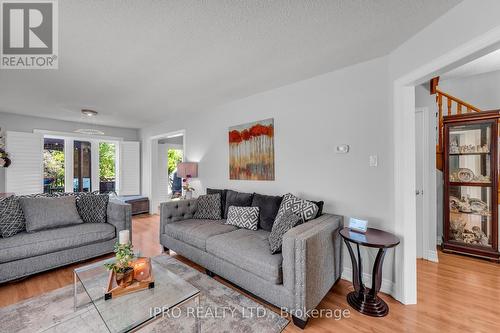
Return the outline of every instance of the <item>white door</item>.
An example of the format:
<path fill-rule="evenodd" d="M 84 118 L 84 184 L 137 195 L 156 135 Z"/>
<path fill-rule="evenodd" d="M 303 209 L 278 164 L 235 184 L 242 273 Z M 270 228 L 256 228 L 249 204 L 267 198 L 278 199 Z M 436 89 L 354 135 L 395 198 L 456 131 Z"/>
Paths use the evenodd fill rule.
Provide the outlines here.
<path fill-rule="evenodd" d="M 416 158 L 416 188 L 415 192 L 416 196 L 416 216 L 417 228 L 416 232 L 417 246 L 417 258 L 423 258 L 424 256 L 423 236 L 424 230 L 424 224 L 429 222 L 425 220 L 424 201 L 425 190 L 424 187 L 424 171 L 427 166 L 426 166 L 424 161 L 426 160 L 424 154 L 426 153 L 425 140 L 425 135 L 428 135 L 424 131 L 426 127 L 424 124 L 425 118 L 424 109 L 417 109 L 415 113 L 415 128 L 416 144 L 415 148 Z"/>

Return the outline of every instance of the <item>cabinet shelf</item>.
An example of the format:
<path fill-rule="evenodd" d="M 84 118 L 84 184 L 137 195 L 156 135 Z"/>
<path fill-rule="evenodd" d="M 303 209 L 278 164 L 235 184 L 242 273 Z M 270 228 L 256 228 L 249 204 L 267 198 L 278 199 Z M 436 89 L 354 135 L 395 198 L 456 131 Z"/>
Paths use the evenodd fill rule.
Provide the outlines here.
<path fill-rule="evenodd" d="M 470 153 L 450 153 L 447 155 L 454 156 L 460 156 L 477 155 L 488 155 L 492 153 L 490 152 L 472 152 Z"/>
<path fill-rule="evenodd" d="M 490 182 L 461 182 L 449 181 L 449 186 L 470 186 L 475 187 L 473 186 L 480 187 L 491 187 L 494 185 Z"/>

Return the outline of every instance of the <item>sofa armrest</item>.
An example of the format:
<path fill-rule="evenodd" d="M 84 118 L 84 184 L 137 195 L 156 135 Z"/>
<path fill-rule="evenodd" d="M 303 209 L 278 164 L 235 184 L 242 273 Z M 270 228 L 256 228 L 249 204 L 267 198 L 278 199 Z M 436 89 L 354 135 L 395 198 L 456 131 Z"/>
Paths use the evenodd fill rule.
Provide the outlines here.
<path fill-rule="evenodd" d="M 107 222 L 115 226 L 116 230 L 116 237 L 118 237 L 119 231 L 124 230 L 130 230 L 130 237 L 132 237 L 132 228 L 131 209 L 131 205 L 118 200 L 110 200 L 108 204 L 107 211 Z"/>
<path fill-rule="evenodd" d="M 197 208 L 197 199 L 189 199 L 187 200 L 178 200 L 174 201 L 164 202 L 160 204 L 160 233 L 164 231 L 164 228 L 167 224 L 193 218 L 195 212 Z"/>
<path fill-rule="evenodd" d="M 343 217 L 330 214 L 324 214 L 321 216 L 291 229 L 284 235 L 282 248 L 283 262 L 283 273 L 284 285 L 294 296 L 294 302 L 292 310 L 296 311 L 303 320 L 307 316 L 300 316 L 310 310 L 314 309 L 328 292 L 340 276 L 342 272 L 342 244 L 339 231 L 343 226 Z"/>

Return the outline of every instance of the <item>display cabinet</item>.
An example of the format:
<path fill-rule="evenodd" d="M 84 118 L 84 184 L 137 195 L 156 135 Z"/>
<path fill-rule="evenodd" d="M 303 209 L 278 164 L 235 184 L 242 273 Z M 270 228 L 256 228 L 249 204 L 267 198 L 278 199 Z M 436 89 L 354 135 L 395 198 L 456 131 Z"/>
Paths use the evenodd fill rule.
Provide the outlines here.
<path fill-rule="evenodd" d="M 489 111 L 444 117 L 444 210 L 444 222 L 442 250 L 456 252 L 497 260 L 500 258 L 498 250 L 498 156 L 498 126 L 497 122 L 500 115 L 500 111 Z"/>

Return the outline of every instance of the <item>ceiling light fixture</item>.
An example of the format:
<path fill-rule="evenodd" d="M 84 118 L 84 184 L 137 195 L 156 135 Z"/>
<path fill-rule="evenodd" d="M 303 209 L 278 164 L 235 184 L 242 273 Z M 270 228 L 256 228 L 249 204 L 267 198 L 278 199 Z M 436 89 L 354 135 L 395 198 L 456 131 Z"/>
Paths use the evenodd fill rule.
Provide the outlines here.
<path fill-rule="evenodd" d="M 98 115 L 98 112 L 94 110 L 87 109 L 83 109 L 82 108 L 81 113 L 89 118 L 94 117 Z"/>
<path fill-rule="evenodd" d="M 74 131 L 76 133 L 90 135 L 104 135 L 105 133 L 93 127 L 95 127 L 95 118 L 98 114 L 98 112 L 94 110 L 88 109 L 82 109 L 81 111 L 82 117 L 82 121 L 86 122 L 89 118 L 91 127 L 89 128 L 84 128 L 78 129 Z"/>

